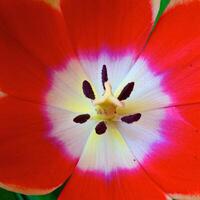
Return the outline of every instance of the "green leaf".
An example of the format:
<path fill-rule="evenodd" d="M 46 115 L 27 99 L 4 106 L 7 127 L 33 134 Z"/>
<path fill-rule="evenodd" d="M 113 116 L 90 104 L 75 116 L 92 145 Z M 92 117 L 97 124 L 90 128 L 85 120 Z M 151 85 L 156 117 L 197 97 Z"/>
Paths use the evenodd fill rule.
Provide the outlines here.
<path fill-rule="evenodd" d="M 24 200 L 23 196 L 21 194 L 17 194 L 16 192 L 16 199 L 19 200 Z"/>
<path fill-rule="evenodd" d="M 57 199 L 60 194 L 69 180 L 71 178 L 69 177 L 63 185 L 62 185 L 54 191 L 52 193 L 56 198 Z"/>
<path fill-rule="evenodd" d="M 18 200 L 15 194 L 6 190 L 0 188 L 0 199 L 3 200 Z"/>
<path fill-rule="evenodd" d="M 155 25 L 157 23 L 160 17 L 166 8 L 170 1 L 171 0 L 161 0 L 160 5 L 160 6 L 157 17 L 156 16 Z"/>
<path fill-rule="evenodd" d="M 27 196 L 26 195 L 25 200 L 57 200 L 56 196 L 55 195 L 51 193 L 51 194 L 46 195 L 34 196 Z"/>

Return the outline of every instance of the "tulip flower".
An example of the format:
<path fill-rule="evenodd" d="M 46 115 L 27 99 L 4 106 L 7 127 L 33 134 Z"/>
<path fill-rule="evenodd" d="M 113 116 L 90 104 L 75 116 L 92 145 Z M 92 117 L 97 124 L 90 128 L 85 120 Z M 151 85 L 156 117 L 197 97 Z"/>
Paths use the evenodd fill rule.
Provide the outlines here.
<path fill-rule="evenodd" d="M 16 192 L 33 195 L 46 194 L 66 183 L 58 199 L 63 200 L 146 200 L 199 199 L 200 195 L 200 86 L 200 0 L 172 0 L 154 28 L 154 24 L 160 4 L 159 0 L 31 0 L 0 0 L 0 152 L 0 187 Z"/>

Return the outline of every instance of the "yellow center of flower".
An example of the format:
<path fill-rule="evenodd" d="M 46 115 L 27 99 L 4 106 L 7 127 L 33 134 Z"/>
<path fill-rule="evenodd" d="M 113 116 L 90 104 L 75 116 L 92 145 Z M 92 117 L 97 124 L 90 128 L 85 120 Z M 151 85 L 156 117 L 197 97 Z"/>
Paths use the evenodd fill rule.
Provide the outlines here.
<path fill-rule="evenodd" d="M 109 120 L 115 119 L 117 111 L 117 107 L 122 107 L 125 105 L 120 101 L 113 95 L 112 90 L 111 84 L 107 81 L 104 83 L 105 89 L 105 91 L 102 97 L 93 101 L 93 103 L 96 109 L 97 116 L 95 116 L 96 119 Z"/>
<path fill-rule="evenodd" d="M 119 117 L 117 113 L 117 108 L 122 107 L 125 105 L 122 101 L 126 100 L 130 95 L 133 90 L 134 86 L 134 82 L 131 82 L 126 85 L 123 89 L 118 97 L 115 97 L 112 92 L 112 88 L 111 85 L 108 80 L 107 69 L 105 65 L 103 65 L 102 72 L 102 82 L 104 90 L 104 94 L 100 98 L 96 98 L 94 92 L 90 83 L 86 80 L 83 81 L 82 86 L 83 92 L 86 97 L 90 99 L 95 107 L 97 113 L 93 116 L 87 113 L 88 114 L 83 114 L 76 117 L 72 120 L 76 123 L 84 123 L 92 117 L 95 120 L 99 121 L 95 129 L 96 133 L 100 135 L 106 132 L 107 128 L 106 124 L 107 124 L 108 120 L 117 121 L 118 121 Z M 124 122 L 129 124 L 139 120 L 141 116 L 140 112 L 135 114 L 121 117 L 120 120 Z"/>

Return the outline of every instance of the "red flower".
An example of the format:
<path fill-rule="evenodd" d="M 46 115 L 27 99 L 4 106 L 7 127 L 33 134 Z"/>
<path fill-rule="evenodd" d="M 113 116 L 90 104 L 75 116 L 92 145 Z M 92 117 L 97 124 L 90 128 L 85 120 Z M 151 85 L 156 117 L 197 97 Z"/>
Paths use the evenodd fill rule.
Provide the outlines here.
<path fill-rule="evenodd" d="M 199 133 L 200 101 L 200 0 L 172 0 L 149 38 L 159 5 L 159 1 L 149 0 L 94 0 L 62 0 L 53 7 L 41 0 L 0 0 L 0 7 L 0 86 L 1 90 L 0 113 L 0 186 L 10 190 L 27 194 L 45 194 L 60 186 L 68 179 L 67 183 L 58 200 L 73 199 L 96 200 L 109 199 L 163 200 L 174 196 L 189 195 L 198 196 L 200 192 L 200 137 Z"/>

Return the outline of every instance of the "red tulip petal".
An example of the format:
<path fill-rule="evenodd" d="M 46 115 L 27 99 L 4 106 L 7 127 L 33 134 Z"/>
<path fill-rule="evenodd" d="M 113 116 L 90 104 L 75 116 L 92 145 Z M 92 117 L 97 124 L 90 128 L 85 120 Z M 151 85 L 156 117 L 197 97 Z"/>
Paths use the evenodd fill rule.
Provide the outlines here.
<path fill-rule="evenodd" d="M 33 101 L 41 102 L 45 93 L 49 86 L 47 68 L 38 61 L 29 55 L 29 53 L 22 48 L 16 41 L 11 38 L 4 32 L 0 29 L 0 53 L 1 57 L 0 78 L 0 88 L 2 92 L 7 93 L 13 96 L 16 96 L 22 99 L 27 99 Z"/>
<path fill-rule="evenodd" d="M 64 19 L 61 12 L 50 5 L 41 0 L 17 0 L 2 0 L 0 3 L 0 23 L 6 30 L 10 35 L 18 41 L 32 54 L 40 60 L 45 64 L 50 65 L 57 65 L 63 62 L 63 58 L 64 59 L 71 54 L 71 47 L 70 43 L 66 29 Z"/>
<path fill-rule="evenodd" d="M 91 133 L 76 167 L 76 169 L 69 181 L 66 185 L 66 187 L 60 197 L 60 200 L 71 199 L 84 199 L 82 200 L 95 199 L 99 200 L 106 199 L 135 199 L 146 200 L 147 198 L 152 200 L 157 199 L 165 199 L 165 195 L 149 178 L 143 171 L 137 161 L 134 157 L 127 145 L 124 141 L 121 135 L 117 130 L 117 129 L 107 122 L 107 128 L 106 132 L 102 135 L 96 134 L 95 130 Z"/>
<path fill-rule="evenodd" d="M 175 104 L 184 104 L 198 102 L 200 101 L 200 94 L 199 90 L 200 84 L 200 58 L 199 54 L 200 50 L 200 17 L 199 13 L 200 9 L 200 1 L 196 0 L 192 1 L 172 1 L 171 7 L 167 11 L 161 18 L 155 29 L 143 54 L 149 64 L 156 74 L 163 74 L 163 83 L 165 86 L 167 91 L 169 91 L 172 97 Z M 172 7 L 176 2 L 175 7 Z"/>
<path fill-rule="evenodd" d="M 45 115 L 43 107 L 37 104 L 23 101 L 8 96 L 6 97 L 2 97 L 0 101 L 0 155 L 0 186 L 13 191 L 29 194 L 40 194 L 47 193 L 53 190 L 64 182 L 70 174 L 75 164 L 75 161 L 68 157 L 64 150 L 63 146 L 53 137 L 51 137 L 50 133 L 51 126 Z"/>
<path fill-rule="evenodd" d="M 87 0 L 83 2 L 79 0 L 61 0 L 61 8 L 65 17 L 66 23 L 68 28 L 70 32 L 70 38 L 76 48 L 78 52 L 82 52 L 97 51 L 103 48 L 115 51 L 116 50 L 122 52 L 123 49 L 130 50 L 132 53 L 134 58 L 136 58 L 143 47 L 151 30 L 155 17 L 157 13 L 160 1 L 142 0 L 144 1 L 136 0 L 118 0 L 114 1 L 110 0 L 99 0 L 95 1 L 91 0 Z"/>
<path fill-rule="evenodd" d="M 200 173 L 199 169 L 200 165 L 200 148 L 199 144 L 200 138 L 199 132 L 200 126 L 199 120 L 200 116 L 200 104 L 192 105 L 174 108 L 167 108 L 167 115 L 160 128 L 159 133 L 160 140 L 151 146 L 151 150 L 146 158 L 142 164 L 148 173 L 151 178 L 162 188 L 168 193 L 179 194 L 200 194 Z M 152 113 L 157 111 L 151 111 Z"/>
<path fill-rule="evenodd" d="M 144 200 L 148 199 L 149 200 L 166 200 L 166 196 L 148 177 L 140 168 L 136 170 L 118 170 L 109 175 L 100 174 L 93 172 L 76 170 L 65 187 L 58 200 L 75 199 L 79 199 L 88 200 L 92 199 L 101 200 L 103 199 L 108 200 L 122 200 L 120 199 L 126 200 L 135 199 Z"/>
<path fill-rule="evenodd" d="M 146 49 L 143 54 L 149 64 L 157 74 L 163 74 L 163 85 L 169 93 L 173 100 L 173 104 L 167 108 L 168 118 L 164 122 L 160 131 L 164 140 L 164 144 L 155 144 L 149 157 L 143 164 L 150 176 L 168 192 L 175 194 L 200 194 L 200 149 L 199 145 L 200 137 L 199 132 L 200 104 L 200 95 L 199 91 L 200 83 L 200 59 L 199 55 L 200 47 L 200 14 L 199 16 L 200 5 L 199 1 L 194 0 L 192 1 L 173 1 L 170 7 L 161 18 L 150 40 Z"/>
<path fill-rule="evenodd" d="M 42 0 L 45 2 L 52 6 L 52 7 L 56 9 L 60 9 L 60 0 Z"/>

